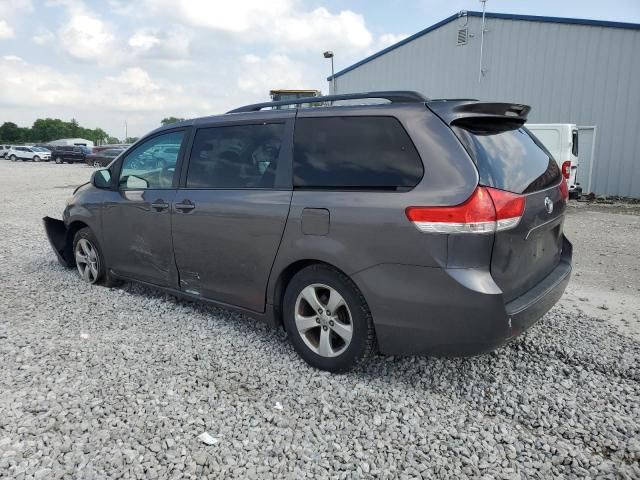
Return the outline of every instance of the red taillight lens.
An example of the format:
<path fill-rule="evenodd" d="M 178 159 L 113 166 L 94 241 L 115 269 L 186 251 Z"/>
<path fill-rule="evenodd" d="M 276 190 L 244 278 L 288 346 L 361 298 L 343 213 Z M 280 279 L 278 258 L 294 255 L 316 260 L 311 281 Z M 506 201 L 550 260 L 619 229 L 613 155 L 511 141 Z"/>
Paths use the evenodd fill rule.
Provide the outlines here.
<path fill-rule="evenodd" d="M 569 199 L 569 192 L 568 185 L 566 181 L 567 180 L 562 179 L 559 186 L 561 194 L 562 197 L 565 201 Z"/>
<path fill-rule="evenodd" d="M 517 194 L 491 188 L 478 186 L 467 201 L 459 205 L 451 207 L 407 207 L 406 212 L 407 217 L 420 231 L 434 233 L 490 233 L 515 227 L 520 221 L 525 205 L 525 197 Z"/>
<path fill-rule="evenodd" d="M 563 177 L 566 179 L 570 179 L 571 167 L 571 162 L 569 161 L 565 161 L 562 165 L 561 169 Z"/>

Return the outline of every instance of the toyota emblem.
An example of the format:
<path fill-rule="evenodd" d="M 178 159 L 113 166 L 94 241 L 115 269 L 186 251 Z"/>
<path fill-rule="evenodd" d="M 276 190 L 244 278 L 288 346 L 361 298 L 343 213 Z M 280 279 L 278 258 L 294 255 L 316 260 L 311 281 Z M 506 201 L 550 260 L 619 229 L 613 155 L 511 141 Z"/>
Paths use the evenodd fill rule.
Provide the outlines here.
<path fill-rule="evenodd" d="M 553 212 L 554 206 L 553 202 L 549 197 L 545 197 L 545 198 L 544 202 L 547 213 L 550 214 Z"/>

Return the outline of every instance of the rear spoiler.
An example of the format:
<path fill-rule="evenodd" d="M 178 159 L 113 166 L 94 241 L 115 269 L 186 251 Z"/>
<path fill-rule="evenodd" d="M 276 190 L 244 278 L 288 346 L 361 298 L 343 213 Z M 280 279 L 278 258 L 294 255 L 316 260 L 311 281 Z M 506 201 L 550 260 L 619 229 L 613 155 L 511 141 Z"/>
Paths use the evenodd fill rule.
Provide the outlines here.
<path fill-rule="evenodd" d="M 447 100 L 429 101 L 425 105 L 449 125 L 458 125 L 471 128 L 496 128 L 500 129 L 509 128 L 519 128 L 526 122 L 527 116 L 531 109 L 529 105 L 508 103 L 486 102 L 466 100 Z"/>

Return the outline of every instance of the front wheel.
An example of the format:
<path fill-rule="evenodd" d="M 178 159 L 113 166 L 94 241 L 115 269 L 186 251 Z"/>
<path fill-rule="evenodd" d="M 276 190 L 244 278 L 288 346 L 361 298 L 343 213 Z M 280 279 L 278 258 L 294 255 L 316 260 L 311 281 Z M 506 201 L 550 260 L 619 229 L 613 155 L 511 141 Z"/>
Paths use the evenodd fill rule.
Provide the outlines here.
<path fill-rule="evenodd" d="M 101 168 L 102 166 L 100 162 L 98 161 L 94 161 L 93 163 L 93 167 L 96 168 Z"/>
<path fill-rule="evenodd" d="M 346 372 L 365 362 L 372 353 L 376 343 L 372 317 L 367 304 L 362 294 L 350 278 L 330 266 L 318 264 L 307 267 L 296 274 L 292 279 L 286 289 L 283 307 L 284 323 L 291 341 L 298 354 L 309 364 L 314 367 L 336 373 Z"/>
<path fill-rule="evenodd" d="M 36 155 L 32 158 L 33 162 L 40 162 L 40 157 L 37 155 Z"/>
<path fill-rule="evenodd" d="M 63 157 L 56 156 L 55 159 L 55 163 L 57 164 L 61 164 L 63 163 L 62 158 Z"/>
<path fill-rule="evenodd" d="M 110 287 L 116 286 L 119 282 L 113 280 L 107 271 L 105 260 L 97 240 L 91 230 L 87 226 L 77 231 L 74 237 L 73 246 L 74 258 L 78 272 L 82 280 L 90 284 L 100 284 Z"/>

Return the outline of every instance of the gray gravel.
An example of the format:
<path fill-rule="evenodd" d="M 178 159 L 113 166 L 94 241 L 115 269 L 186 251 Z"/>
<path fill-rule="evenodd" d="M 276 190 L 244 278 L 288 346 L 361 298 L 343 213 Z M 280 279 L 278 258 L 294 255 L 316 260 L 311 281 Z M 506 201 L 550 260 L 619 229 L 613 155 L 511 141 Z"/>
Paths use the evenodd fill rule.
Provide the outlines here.
<path fill-rule="evenodd" d="M 58 216 L 73 187 L 90 176 L 91 168 L 80 166 L 0 162 L 0 476 L 18 478 L 194 478 L 202 476 L 248 478 L 640 478 L 640 342 L 604 320 L 583 313 L 565 302 L 556 307 L 526 335 L 494 353 L 470 359 L 376 357 L 366 369 L 340 376 L 315 371 L 299 359 L 282 334 L 253 320 L 228 311 L 187 303 L 130 283 L 117 290 L 88 286 L 57 264 L 45 238 L 39 219 L 46 214 Z"/>

